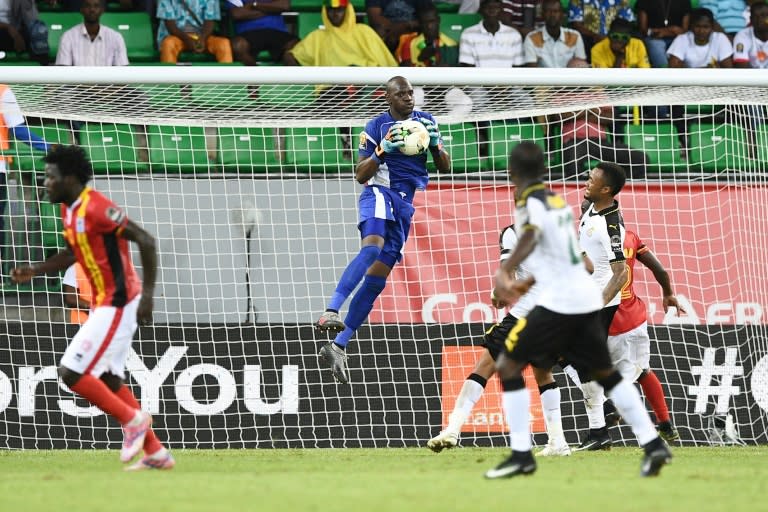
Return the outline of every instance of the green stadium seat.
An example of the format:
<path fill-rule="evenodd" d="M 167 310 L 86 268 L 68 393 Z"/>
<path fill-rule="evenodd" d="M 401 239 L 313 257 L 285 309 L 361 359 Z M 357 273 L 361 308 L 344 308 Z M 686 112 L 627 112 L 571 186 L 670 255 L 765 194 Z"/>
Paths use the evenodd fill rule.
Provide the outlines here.
<path fill-rule="evenodd" d="M 630 148 L 644 151 L 648 158 L 648 167 L 657 171 L 687 171 L 688 165 L 681 155 L 682 149 L 677 130 L 672 123 L 660 123 L 658 124 L 629 124 L 625 126 L 624 131 L 625 142 Z"/>
<path fill-rule="evenodd" d="M 507 170 L 509 152 L 522 141 L 532 141 L 540 145 L 542 149 L 546 151 L 546 146 L 543 127 L 541 125 L 530 123 L 521 123 L 513 121 L 501 121 L 492 123 L 489 129 L 489 158 L 486 164 L 488 170 Z"/>
<path fill-rule="evenodd" d="M 255 100 L 250 97 L 248 85 L 242 84 L 223 85 L 221 84 L 214 85 L 206 84 L 193 84 L 191 87 L 191 98 L 195 105 L 204 107 L 209 111 L 232 111 L 245 108 L 253 108 Z"/>
<path fill-rule="evenodd" d="M 160 126 L 152 125 L 147 128 L 148 145 L 150 165 L 153 172 L 184 173 L 209 173 L 211 169 L 208 156 L 205 129 L 201 126 Z"/>
<path fill-rule="evenodd" d="M 434 4 L 437 9 L 439 13 L 457 13 L 460 6 L 460 3 L 438 2 L 434 2 Z"/>
<path fill-rule="evenodd" d="M 482 18 L 480 14 L 456 14 L 446 13 L 440 15 L 440 29 L 443 34 L 453 39 L 458 43 L 460 40 L 461 32 L 468 27 L 476 24 L 480 22 Z"/>
<path fill-rule="evenodd" d="M 732 124 L 725 123 L 721 124 L 691 124 L 689 128 L 689 164 L 704 171 L 717 172 L 728 170 L 740 170 L 753 168 L 754 164 L 749 162 L 748 153 L 749 148 L 745 131 L 740 127 Z"/>
<path fill-rule="evenodd" d="M 337 127 L 322 127 L 320 128 L 287 128 L 284 134 L 285 164 L 298 172 L 325 173 L 351 172 L 354 166 L 351 151 L 345 148 L 342 139 L 343 135 Z"/>
<path fill-rule="evenodd" d="M 64 32 L 77 25 L 83 22 L 82 15 L 78 12 L 61 12 L 51 11 L 49 12 L 39 12 L 39 20 L 45 22 L 48 28 L 49 57 L 55 60 L 60 40 Z"/>
<path fill-rule="evenodd" d="M 277 142 L 271 128 L 220 127 L 218 131 L 218 162 L 225 171 L 245 173 L 278 171 L 280 167 L 277 151 Z"/>
<path fill-rule="evenodd" d="M 39 217 L 41 230 L 41 241 L 45 258 L 65 248 L 64 236 L 62 235 L 63 227 L 60 214 L 60 205 L 52 203 L 46 200 L 41 200 L 38 204 Z"/>
<path fill-rule="evenodd" d="M 456 123 L 458 124 L 440 125 L 440 130 L 446 150 L 451 157 L 452 168 L 452 172 L 456 173 L 473 172 L 479 171 L 483 166 L 479 155 L 478 134 L 478 129 L 475 123 Z"/>
<path fill-rule="evenodd" d="M 322 2 L 317 0 L 291 0 L 290 5 L 291 10 L 301 13 L 308 12 L 315 12 L 319 13 L 321 10 Z M 357 14 L 358 13 L 365 12 L 365 0 L 352 0 L 352 4 Z"/>
<path fill-rule="evenodd" d="M 278 109 L 291 110 L 311 105 L 317 96 L 315 86 L 311 85 L 260 85 L 256 95 L 258 102 L 266 107 Z"/>
<path fill-rule="evenodd" d="M 100 23 L 119 32 L 123 36 L 126 46 L 129 62 L 148 62 L 157 60 L 159 54 L 155 48 L 155 39 L 153 33 L 152 21 L 148 13 L 144 12 L 107 12 L 102 15 Z"/>
<path fill-rule="evenodd" d="M 46 155 L 43 151 L 38 151 L 22 141 L 13 140 L 11 156 L 14 156 L 13 168 L 25 171 L 44 172 L 44 164 L 41 159 Z M 54 125 L 29 125 L 30 130 L 44 139 L 47 143 L 51 144 L 55 143 L 69 145 L 75 142 L 74 134 L 71 129 L 69 123 L 62 123 Z"/>
<path fill-rule="evenodd" d="M 319 10 L 309 12 L 299 12 L 297 19 L 297 34 L 300 39 L 305 39 L 309 33 L 320 28 L 324 28 L 322 20 L 322 16 Z"/>
<path fill-rule="evenodd" d="M 149 170 L 147 163 L 139 161 L 137 154 L 137 143 L 133 128 L 126 124 L 100 123 L 88 123 L 80 131 L 80 140 L 89 155 L 95 174 L 104 174 L 119 175 L 132 174 Z"/>

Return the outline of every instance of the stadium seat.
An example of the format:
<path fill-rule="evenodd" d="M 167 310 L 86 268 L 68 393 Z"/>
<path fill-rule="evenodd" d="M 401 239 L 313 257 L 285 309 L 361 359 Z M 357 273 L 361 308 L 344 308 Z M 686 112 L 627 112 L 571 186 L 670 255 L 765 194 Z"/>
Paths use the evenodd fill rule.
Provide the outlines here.
<path fill-rule="evenodd" d="M 38 151 L 27 144 L 14 139 L 11 154 L 14 158 L 13 167 L 14 168 L 24 171 L 44 172 L 44 164 L 41 159 L 46 155 L 43 151 Z M 69 145 L 75 142 L 74 135 L 69 124 L 64 122 L 54 125 L 30 125 L 29 127 L 32 132 L 42 137 L 47 143 L 51 144 L 55 143 Z"/>
<path fill-rule="evenodd" d="M 457 13 L 460 6 L 460 3 L 441 2 L 437 1 L 439 2 L 434 2 L 435 7 L 437 8 L 438 12 L 443 13 Z"/>
<path fill-rule="evenodd" d="M 132 174 L 148 170 L 148 163 L 139 161 L 137 154 L 137 144 L 133 128 L 126 124 L 100 123 L 88 123 L 80 131 L 80 140 L 89 155 L 95 174 L 106 174 L 117 175 Z"/>
<path fill-rule="evenodd" d="M 249 96 L 249 86 L 245 84 L 229 84 L 225 85 L 219 84 L 215 85 L 205 84 L 193 84 L 191 87 L 191 100 L 197 106 L 203 107 L 210 112 L 221 112 L 224 117 L 227 111 L 231 111 L 240 110 L 244 108 L 253 108 L 256 101 Z"/>
<path fill-rule="evenodd" d="M 291 110 L 311 105 L 317 96 L 315 86 L 309 85 L 290 85 L 292 86 L 263 84 L 259 86 L 258 92 L 254 93 L 259 103 L 269 108 Z"/>
<path fill-rule="evenodd" d="M 62 235 L 63 229 L 60 212 L 60 205 L 54 204 L 47 200 L 38 201 L 38 206 L 41 234 L 41 239 L 44 256 L 44 258 L 56 253 L 65 247 L 64 239 Z"/>
<path fill-rule="evenodd" d="M 226 172 L 237 172 L 249 174 L 255 172 L 267 172 L 279 170 L 280 164 L 277 151 L 277 142 L 271 128 L 263 128 L 221 127 L 218 131 L 218 162 Z"/>
<path fill-rule="evenodd" d="M 208 172 L 212 169 L 209 163 L 205 131 L 202 126 L 158 126 L 152 125 L 147 127 L 150 166 L 153 172 L 184 173 Z"/>
<path fill-rule="evenodd" d="M 626 125 L 624 129 L 625 142 L 630 148 L 644 151 L 648 158 L 648 167 L 653 170 L 665 172 L 670 171 L 686 171 L 688 166 L 681 154 L 682 149 L 677 130 L 672 123 L 650 123 L 637 125 L 631 124 Z"/>
<path fill-rule="evenodd" d="M 299 12 L 297 19 L 297 34 L 300 39 L 305 39 L 308 34 L 313 31 L 324 27 L 321 14 L 318 10 L 310 12 Z"/>
<path fill-rule="evenodd" d="M 452 172 L 456 173 L 475 172 L 481 170 L 482 166 L 479 154 L 477 127 L 475 123 L 457 123 L 459 124 L 440 125 L 440 130 L 446 150 L 451 157 L 452 168 Z"/>
<path fill-rule="evenodd" d="M 741 127 L 723 122 L 722 124 L 691 124 L 689 128 L 689 162 L 691 166 L 709 172 L 719 172 L 729 170 L 740 170 L 753 168 L 754 164 L 749 161 L 747 139 L 745 131 Z"/>
<path fill-rule="evenodd" d="M 475 25 L 480 22 L 482 18 L 480 14 L 456 14 L 446 13 L 440 15 L 440 29 L 442 33 L 458 42 L 460 41 L 461 32 L 466 28 L 470 26 Z"/>
<path fill-rule="evenodd" d="M 301 13 L 308 12 L 320 12 L 322 3 L 317 0 L 291 0 L 290 4 L 291 10 L 293 10 Z M 357 13 L 365 12 L 365 0 L 352 0 L 352 5 Z"/>
<path fill-rule="evenodd" d="M 287 128 L 284 134 L 285 164 L 298 172 L 325 173 L 351 172 L 353 168 L 353 163 L 351 151 L 345 148 L 342 140 L 343 135 L 337 127 L 323 127 L 321 128 Z"/>
<path fill-rule="evenodd" d="M 117 31 L 122 35 L 125 41 L 129 62 L 147 62 L 157 60 L 159 54 L 155 48 L 155 41 L 151 19 L 148 13 L 144 12 L 107 12 L 102 15 L 100 22 L 104 25 Z"/>
<path fill-rule="evenodd" d="M 49 58 L 55 60 L 60 40 L 63 33 L 76 25 L 80 24 L 83 20 L 82 15 L 78 12 L 58 12 L 52 11 L 50 12 L 39 12 L 39 19 L 47 24 L 48 30 Z"/>
<path fill-rule="evenodd" d="M 486 163 L 486 169 L 498 171 L 507 169 L 509 152 L 519 143 L 526 140 L 536 142 L 542 149 L 546 151 L 546 146 L 544 136 L 544 131 L 541 125 L 530 123 L 521 123 L 514 121 L 508 122 L 503 121 L 492 123 L 489 129 L 489 158 Z"/>

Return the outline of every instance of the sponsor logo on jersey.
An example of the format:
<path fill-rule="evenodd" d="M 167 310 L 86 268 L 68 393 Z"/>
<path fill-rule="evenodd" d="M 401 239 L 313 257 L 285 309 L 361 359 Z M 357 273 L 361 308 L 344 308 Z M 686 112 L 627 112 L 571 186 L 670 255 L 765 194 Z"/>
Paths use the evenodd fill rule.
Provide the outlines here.
<path fill-rule="evenodd" d="M 108 219 L 117 224 L 120 224 L 125 218 L 125 213 L 120 209 L 115 207 L 109 206 L 106 210 L 105 214 Z"/>
<path fill-rule="evenodd" d="M 365 133 L 366 132 L 361 132 L 359 136 L 359 149 L 363 150 L 366 148 L 367 144 L 367 137 Z"/>

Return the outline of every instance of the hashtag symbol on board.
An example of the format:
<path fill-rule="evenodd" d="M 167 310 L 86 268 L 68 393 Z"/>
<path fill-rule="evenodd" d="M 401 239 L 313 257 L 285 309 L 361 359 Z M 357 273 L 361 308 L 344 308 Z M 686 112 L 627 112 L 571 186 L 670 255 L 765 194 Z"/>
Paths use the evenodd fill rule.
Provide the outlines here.
<path fill-rule="evenodd" d="M 736 360 L 738 353 L 737 348 L 725 348 L 725 361 L 719 365 L 715 363 L 716 348 L 706 348 L 701 366 L 691 366 L 692 375 L 699 375 L 698 385 L 689 387 L 688 394 L 696 397 L 695 413 L 705 413 L 707 404 L 710 397 L 717 397 L 716 414 L 727 414 L 729 401 L 731 396 L 739 394 L 740 387 L 732 384 L 733 377 L 743 375 L 744 371 L 742 366 L 738 365 Z M 719 384 L 712 385 L 713 377 L 720 377 Z"/>

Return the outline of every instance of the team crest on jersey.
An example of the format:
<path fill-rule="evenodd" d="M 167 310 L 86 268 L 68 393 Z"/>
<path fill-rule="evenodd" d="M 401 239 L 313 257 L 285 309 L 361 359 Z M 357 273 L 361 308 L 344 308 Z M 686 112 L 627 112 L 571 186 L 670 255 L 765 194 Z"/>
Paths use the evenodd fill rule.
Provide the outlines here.
<path fill-rule="evenodd" d="M 81 217 L 77 217 L 75 225 L 75 229 L 77 233 L 83 233 L 86 231 L 85 224 L 85 218 Z"/>
<path fill-rule="evenodd" d="M 361 132 L 359 136 L 359 149 L 363 150 L 366 148 L 367 144 L 367 137 L 365 133 L 366 132 Z"/>
<path fill-rule="evenodd" d="M 110 206 L 105 212 L 108 219 L 117 224 L 120 224 L 125 218 L 125 213 L 118 208 Z"/>
<path fill-rule="evenodd" d="M 738 43 L 736 46 L 736 51 L 738 52 L 742 52 L 744 48 L 743 44 L 742 43 Z"/>

